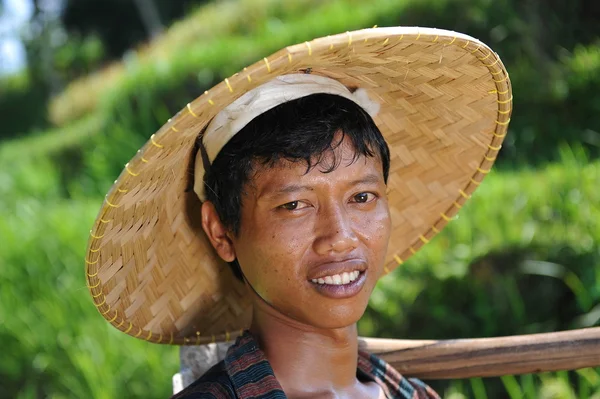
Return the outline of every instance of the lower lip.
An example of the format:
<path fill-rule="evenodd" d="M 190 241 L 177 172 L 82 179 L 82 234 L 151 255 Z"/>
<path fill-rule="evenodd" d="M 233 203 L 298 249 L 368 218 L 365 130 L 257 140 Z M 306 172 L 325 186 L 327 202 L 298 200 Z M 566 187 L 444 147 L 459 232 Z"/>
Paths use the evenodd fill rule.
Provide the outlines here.
<path fill-rule="evenodd" d="M 332 298 L 339 299 L 348 298 L 356 295 L 360 292 L 366 281 L 366 271 L 362 271 L 359 275 L 357 279 L 347 284 L 335 285 L 325 284 L 321 284 L 310 282 L 308 282 L 315 287 L 317 291 L 325 296 Z"/>

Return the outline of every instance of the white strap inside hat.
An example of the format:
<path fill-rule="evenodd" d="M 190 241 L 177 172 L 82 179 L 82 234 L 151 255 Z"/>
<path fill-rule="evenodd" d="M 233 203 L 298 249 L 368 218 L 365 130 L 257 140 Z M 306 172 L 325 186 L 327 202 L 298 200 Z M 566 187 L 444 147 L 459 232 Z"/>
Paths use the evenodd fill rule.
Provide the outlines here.
<path fill-rule="evenodd" d="M 307 74 L 291 74 L 279 76 L 270 81 L 247 92 L 217 114 L 206 128 L 202 140 L 209 162 L 212 163 L 220 151 L 232 137 L 256 117 L 280 104 L 313 94 L 321 93 L 334 94 L 347 98 L 360 106 L 373 117 L 378 113 L 380 105 L 369 98 L 364 89 L 358 89 L 352 92 L 345 86 L 336 80 L 322 76 Z M 204 167 L 202 156 L 199 149 L 195 162 L 195 173 L 194 190 L 202 202 L 205 200 Z"/>

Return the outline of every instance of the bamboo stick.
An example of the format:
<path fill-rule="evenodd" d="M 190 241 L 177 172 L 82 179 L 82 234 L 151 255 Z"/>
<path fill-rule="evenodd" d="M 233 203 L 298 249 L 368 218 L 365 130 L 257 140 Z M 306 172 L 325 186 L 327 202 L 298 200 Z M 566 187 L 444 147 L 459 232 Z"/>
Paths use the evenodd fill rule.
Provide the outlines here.
<path fill-rule="evenodd" d="M 428 379 L 447 379 L 511 375 L 575 369 L 600 366 L 600 327 L 568 331 L 503 337 L 449 340 L 409 340 L 361 338 L 359 344 L 361 348 L 378 355 L 406 376 Z"/>

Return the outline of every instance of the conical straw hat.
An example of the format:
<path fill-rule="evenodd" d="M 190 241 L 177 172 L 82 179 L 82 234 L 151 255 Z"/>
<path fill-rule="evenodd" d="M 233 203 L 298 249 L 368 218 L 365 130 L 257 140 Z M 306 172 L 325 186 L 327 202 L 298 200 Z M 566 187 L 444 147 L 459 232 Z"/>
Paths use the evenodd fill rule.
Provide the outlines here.
<path fill-rule="evenodd" d="M 251 321 L 251 307 L 246 289 L 233 275 L 228 265 L 219 259 L 202 231 L 199 214 L 200 201 L 192 189 L 196 138 L 215 115 L 246 92 L 281 75 L 310 73 L 335 79 L 349 88 L 362 88 L 382 106 L 374 119 L 390 147 L 391 167 L 388 183 L 389 201 L 393 227 L 384 270 L 389 273 L 431 240 L 456 214 L 490 170 L 506 133 L 512 107 L 512 94 L 508 75 L 498 56 L 486 45 L 466 35 L 438 29 L 394 27 L 368 29 L 330 36 L 284 48 L 235 74 L 189 103 L 152 136 L 125 168 L 106 197 L 91 232 L 86 258 L 86 279 L 93 300 L 99 312 L 116 328 L 135 337 L 156 343 L 199 344 L 234 339 Z"/>

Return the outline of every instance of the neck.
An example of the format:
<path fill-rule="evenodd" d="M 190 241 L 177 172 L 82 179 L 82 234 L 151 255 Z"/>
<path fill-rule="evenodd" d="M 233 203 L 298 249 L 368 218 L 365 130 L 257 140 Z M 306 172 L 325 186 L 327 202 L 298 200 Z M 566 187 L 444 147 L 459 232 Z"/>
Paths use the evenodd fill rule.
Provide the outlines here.
<path fill-rule="evenodd" d="M 282 388 L 287 394 L 328 391 L 332 392 L 347 391 L 357 384 L 356 374 L 357 366 L 358 342 L 356 324 L 347 327 L 336 329 L 320 329 L 300 323 L 287 317 L 263 302 L 263 304 L 255 303 L 254 309 L 253 320 L 250 330 L 258 341 L 260 347 L 266 355 Z"/>

